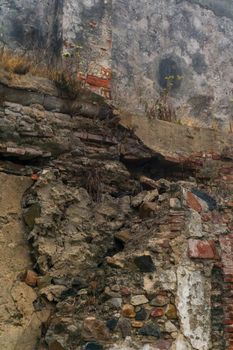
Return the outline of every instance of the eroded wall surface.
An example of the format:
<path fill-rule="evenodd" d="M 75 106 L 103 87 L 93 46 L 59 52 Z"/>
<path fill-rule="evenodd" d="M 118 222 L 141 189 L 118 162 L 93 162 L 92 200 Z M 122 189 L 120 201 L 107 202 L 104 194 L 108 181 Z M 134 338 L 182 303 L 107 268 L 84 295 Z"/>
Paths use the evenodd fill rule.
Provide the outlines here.
<path fill-rule="evenodd" d="M 5 349 L 68 350 L 232 350 L 232 301 L 233 265 L 232 261 L 233 195 L 232 138 L 227 134 L 210 130 L 199 130 L 156 120 L 143 120 L 144 127 L 135 134 L 130 127 L 123 127 L 112 112 L 94 103 L 90 110 L 90 101 L 71 107 L 72 103 L 48 80 L 31 76 L 18 76 L 4 72 L 0 77 L 0 92 L 5 98 L 0 107 L 0 165 L 2 190 L 0 205 L 2 214 L 0 223 L 1 259 L 0 279 L 2 283 L 1 294 L 0 343 Z"/>
<path fill-rule="evenodd" d="M 174 98 L 174 103 L 181 106 L 179 112 L 180 117 L 189 116 L 198 119 L 204 124 L 211 126 L 214 121 L 221 124 L 228 130 L 232 116 L 230 104 L 232 93 L 232 76 L 233 72 L 232 65 L 233 39 L 231 34 L 233 27 L 232 17 L 233 5 L 227 1 L 178 1 L 171 0 L 154 2 L 134 1 L 113 1 L 113 67 L 116 77 L 113 83 L 114 96 L 123 106 L 123 101 L 127 100 L 127 105 L 133 110 L 137 107 L 142 109 L 146 105 L 153 106 L 160 89 L 166 87 L 165 76 L 182 76 L 182 80 L 175 80 L 170 93 Z"/>
<path fill-rule="evenodd" d="M 61 54 L 62 40 L 62 20 L 63 0 L 38 1 L 36 0 L 9 0 L 11 1 L 0 0 L 0 40 L 1 46 L 9 47 L 14 50 L 17 49 L 22 53 L 27 53 L 31 51 L 35 51 L 35 59 L 39 62 L 45 60 L 48 62 L 55 64 Z"/>

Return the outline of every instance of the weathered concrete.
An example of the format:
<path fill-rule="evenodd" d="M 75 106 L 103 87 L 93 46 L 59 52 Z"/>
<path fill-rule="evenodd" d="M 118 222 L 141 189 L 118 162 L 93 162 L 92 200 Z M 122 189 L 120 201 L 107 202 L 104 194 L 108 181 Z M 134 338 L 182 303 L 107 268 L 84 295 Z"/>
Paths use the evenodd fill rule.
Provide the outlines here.
<path fill-rule="evenodd" d="M 194 349 L 206 350 L 211 349 L 210 328 L 210 287 L 211 289 L 210 283 L 201 271 L 196 270 L 191 267 L 186 267 L 180 266 L 177 271 L 178 285 L 177 295 L 178 311 L 180 316 L 181 326 L 185 337 L 187 338 Z"/>

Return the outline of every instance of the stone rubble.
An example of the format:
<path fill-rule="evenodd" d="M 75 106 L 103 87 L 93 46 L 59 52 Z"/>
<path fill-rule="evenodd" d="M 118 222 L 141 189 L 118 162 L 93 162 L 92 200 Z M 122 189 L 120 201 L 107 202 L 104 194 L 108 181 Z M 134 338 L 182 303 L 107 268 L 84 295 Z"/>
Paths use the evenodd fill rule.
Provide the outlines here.
<path fill-rule="evenodd" d="M 10 102 L 4 102 L 0 109 L 0 154 L 0 171 L 9 174 L 15 174 L 31 181 L 31 185 L 25 190 L 21 203 L 25 234 L 33 265 L 22 271 L 21 283 L 35 295 L 33 306 L 36 312 L 46 312 L 50 315 L 42 323 L 40 336 L 33 346 L 38 350 L 124 350 L 128 349 L 149 350 L 232 350 L 232 327 L 233 239 L 232 233 L 233 223 L 233 175 L 232 150 L 224 148 L 221 153 L 190 154 L 171 159 L 164 149 L 159 149 L 157 154 L 138 139 L 133 132 L 112 121 L 112 114 L 103 118 L 64 114 L 57 109 L 57 102 L 48 110 L 41 104 L 25 105 L 13 102 L 13 91 Z"/>

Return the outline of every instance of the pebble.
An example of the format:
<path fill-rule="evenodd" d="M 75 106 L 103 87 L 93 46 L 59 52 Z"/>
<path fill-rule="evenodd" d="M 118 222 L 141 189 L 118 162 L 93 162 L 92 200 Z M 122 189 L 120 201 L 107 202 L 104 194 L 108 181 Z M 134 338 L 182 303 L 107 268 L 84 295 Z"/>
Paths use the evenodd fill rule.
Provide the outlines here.
<path fill-rule="evenodd" d="M 157 189 L 149 191 L 148 191 L 144 198 L 143 197 L 143 202 L 153 202 L 157 197 L 158 199 L 159 194 Z"/>
<path fill-rule="evenodd" d="M 166 309 L 165 313 L 168 318 L 172 319 L 176 319 L 177 317 L 177 311 L 175 305 L 171 304 L 168 304 L 166 308 Z"/>
<path fill-rule="evenodd" d="M 141 309 L 141 310 L 136 313 L 136 315 L 135 319 L 138 321 L 142 321 L 146 320 L 147 317 L 147 313 L 145 309 L 144 308 L 143 306 Z"/>
<path fill-rule="evenodd" d="M 144 219 L 152 217 L 156 214 L 155 213 L 158 209 L 159 208 L 157 204 L 153 202 L 145 202 L 140 206 L 139 211 L 139 215 L 141 219 Z"/>
<path fill-rule="evenodd" d="M 165 324 L 165 331 L 169 333 L 176 332 L 177 332 L 177 328 L 176 327 L 171 321 L 167 321 Z"/>
<path fill-rule="evenodd" d="M 101 341 L 108 341 L 110 337 L 109 331 L 105 324 L 100 320 L 99 320 L 94 317 L 86 317 L 88 318 L 84 319 L 82 329 L 82 338 L 88 340 L 93 339 Z"/>
<path fill-rule="evenodd" d="M 84 350 L 103 350 L 103 346 L 95 342 L 90 342 L 86 344 L 84 348 Z"/>
<path fill-rule="evenodd" d="M 142 328 L 144 324 L 143 322 L 139 321 L 132 321 L 132 323 L 131 323 L 133 328 Z"/>
<path fill-rule="evenodd" d="M 131 333 L 132 329 L 130 320 L 129 320 L 125 318 L 121 317 L 118 322 L 118 326 L 121 332 L 123 338 L 125 338 L 131 335 Z"/>
<path fill-rule="evenodd" d="M 106 259 L 107 264 L 112 267 L 117 268 L 124 268 L 124 264 L 120 261 L 116 259 L 113 257 L 108 256 Z"/>
<path fill-rule="evenodd" d="M 26 284 L 32 287 L 35 287 L 37 284 L 38 277 L 36 273 L 35 272 L 31 270 L 27 270 L 26 275 L 24 281 Z"/>
<path fill-rule="evenodd" d="M 120 290 L 122 296 L 126 296 L 126 297 L 131 295 L 131 291 L 126 287 L 121 288 L 121 292 Z"/>
<path fill-rule="evenodd" d="M 159 308 L 154 308 L 151 312 L 151 317 L 160 317 L 164 315 L 164 311 L 163 308 L 161 308 L 157 307 Z"/>
<path fill-rule="evenodd" d="M 124 306 L 123 304 L 122 310 L 122 314 L 124 317 L 133 318 L 137 315 L 136 314 L 133 306 L 129 304 L 125 304 Z"/>
<path fill-rule="evenodd" d="M 109 320 L 106 322 L 106 324 L 107 328 L 111 331 L 114 331 L 117 325 L 118 321 L 118 320 L 117 318 L 113 318 Z"/>
<path fill-rule="evenodd" d="M 181 207 L 181 203 L 179 199 L 177 198 L 170 198 L 170 208 L 175 209 L 180 209 Z"/>
<path fill-rule="evenodd" d="M 113 306 L 117 308 L 121 308 L 122 302 L 122 298 L 112 298 L 108 300 L 108 303 Z"/>
<path fill-rule="evenodd" d="M 163 295 L 158 295 L 150 301 L 150 305 L 153 306 L 164 306 L 169 303 L 170 299 L 167 297 Z"/>
<path fill-rule="evenodd" d="M 104 291 L 104 292 L 108 297 L 115 298 L 119 298 L 121 297 L 120 293 L 114 291 L 108 287 L 106 287 Z"/>
<path fill-rule="evenodd" d="M 148 303 L 148 299 L 144 296 L 146 295 L 134 295 L 136 296 L 132 296 L 131 300 L 131 304 L 135 306 L 136 306 Z"/>
<path fill-rule="evenodd" d="M 158 327 L 153 324 L 149 324 L 147 325 L 146 325 L 142 328 L 139 330 L 139 334 L 145 336 L 153 336 L 159 338 L 160 336 L 160 332 L 159 327 Z"/>
<path fill-rule="evenodd" d="M 129 231 L 125 230 L 126 231 L 122 231 L 118 232 L 114 235 L 115 239 L 116 239 L 123 243 L 124 244 L 128 242 L 130 240 L 130 236 Z"/>

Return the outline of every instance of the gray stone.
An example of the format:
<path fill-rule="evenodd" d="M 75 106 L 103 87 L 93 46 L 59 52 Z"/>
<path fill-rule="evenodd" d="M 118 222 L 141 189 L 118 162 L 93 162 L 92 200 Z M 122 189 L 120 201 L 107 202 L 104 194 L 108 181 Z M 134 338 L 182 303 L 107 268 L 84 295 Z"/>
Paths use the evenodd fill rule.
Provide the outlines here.
<path fill-rule="evenodd" d="M 135 306 L 136 306 L 148 303 L 148 299 L 144 296 L 146 295 L 134 295 L 136 296 L 132 296 L 131 299 L 131 304 Z"/>
<path fill-rule="evenodd" d="M 122 298 L 111 298 L 108 302 L 109 304 L 117 308 L 121 308 L 122 302 Z"/>
<path fill-rule="evenodd" d="M 139 334 L 145 336 L 152 336 L 158 338 L 160 337 L 160 331 L 159 327 L 153 324 L 148 324 L 146 325 L 142 328 L 139 330 Z"/>

